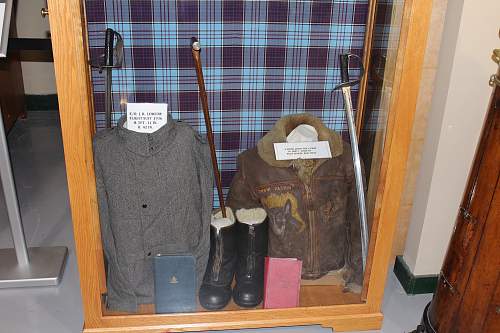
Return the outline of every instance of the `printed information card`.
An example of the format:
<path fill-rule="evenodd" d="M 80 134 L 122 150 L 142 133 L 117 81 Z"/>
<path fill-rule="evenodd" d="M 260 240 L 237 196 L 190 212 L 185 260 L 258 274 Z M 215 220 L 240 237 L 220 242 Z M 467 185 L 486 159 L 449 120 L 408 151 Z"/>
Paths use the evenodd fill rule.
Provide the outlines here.
<path fill-rule="evenodd" d="M 153 133 L 159 129 L 167 123 L 168 104 L 158 103 L 127 103 L 127 124 L 126 126 L 129 130 L 141 133 Z"/>
<path fill-rule="evenodd" d="M 319 141 L 315 142 L 306 142 L 284 143 L 274 143 L 274 147 L 276 160 L 284 160 L 305 159 L 309 159 L 330 158 L 332 157 L 328 141 Z"/>

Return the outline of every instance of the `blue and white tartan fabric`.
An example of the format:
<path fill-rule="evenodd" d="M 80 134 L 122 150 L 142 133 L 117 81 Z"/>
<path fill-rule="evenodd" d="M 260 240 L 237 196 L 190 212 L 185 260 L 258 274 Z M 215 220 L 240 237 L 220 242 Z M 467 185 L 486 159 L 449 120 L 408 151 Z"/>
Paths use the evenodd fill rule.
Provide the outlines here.
<path fill-rule="evenodd" d="M 349 52 L 362 56 L 369 0 L 297 1 L 229 1 L 85 0 L 91 58 L 96 60 L 103 51 L 105 28 L 112 28 L 122 35 L 124 42 L 124 67 L 113 71 L 114 125 L 124 111 L 121 102 L 167 102 L 173 118 L 185 121 L 201 132 L 206 132 L 199 99 L 197 82 L 190 47 L 190 38 L 196 35 L 202 46 L 201 56 L 223 185 L 226 190 L 236 169 L 236 156 L 241 152 L 256 145 L 258 141 L 282 115 L 306 111 L 320 117 L 327 126 L 338 131 L 347 130 L 341 93 L 331 91 L 340 81 L 339 54 Z M 97 70 L 92 70 L 92 78 L 97 125 L 98 129 L 104 127 L 104 101 L 105 79 Z M 357 89 L 352 92 L 354 106 L 357 100 Z M 352 76 L 360 70 L 353 63 Z"/>

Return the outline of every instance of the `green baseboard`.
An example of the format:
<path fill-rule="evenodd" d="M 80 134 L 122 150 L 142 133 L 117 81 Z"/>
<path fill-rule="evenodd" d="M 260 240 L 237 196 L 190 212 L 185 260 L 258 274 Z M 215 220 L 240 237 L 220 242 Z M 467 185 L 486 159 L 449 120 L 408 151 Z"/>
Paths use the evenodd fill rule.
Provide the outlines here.
<path fill-rule="evenodd" d="M 415 276 L 410 270 L 403 258 L 403 256 L 397 256 L 395 262 L 394 268 L 394 272 L 399 281 L 408 295 L 432 293 L 435 291 L 437 284 L 438 279 L 438 275 L 429 275 Z"/>
<path fill-rule="evenodd" d="M 58 103 L 57 94 L 50 94 L 48 95 L 25 95 L 25 106 L 27 111 L 41 111 L 54 110 L 58 110 Z"/>

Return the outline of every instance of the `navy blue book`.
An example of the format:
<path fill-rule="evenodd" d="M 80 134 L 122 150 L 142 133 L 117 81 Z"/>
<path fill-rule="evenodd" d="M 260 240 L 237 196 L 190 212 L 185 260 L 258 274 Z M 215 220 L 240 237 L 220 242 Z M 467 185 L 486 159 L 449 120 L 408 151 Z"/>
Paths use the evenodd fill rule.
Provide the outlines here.
<path fill-rule="evenodd" d="M 195 260 L 193 256 L 187 255 L 158 255 L 154 257 L 154 264 L 155 302 L 156 313 L 191 312 L 196 311 L 196 281 Z"/>

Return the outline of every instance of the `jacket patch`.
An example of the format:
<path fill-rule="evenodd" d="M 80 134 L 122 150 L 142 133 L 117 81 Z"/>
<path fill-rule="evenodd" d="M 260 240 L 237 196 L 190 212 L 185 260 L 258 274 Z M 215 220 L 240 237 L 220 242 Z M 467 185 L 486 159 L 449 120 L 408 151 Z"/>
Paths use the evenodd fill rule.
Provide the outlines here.
<path fill-rule="evenodd" d="M 293 184 L 287 183 L 276 183 L 272 184 L 268 184 L 261 186 L 256 189 L 256 192 L 261 195 L 265 195 L 271 193 L 278 193 L 289 192 L 291 191 L 297 186 L 296 183 L 291 183 Z"/>
<path fill-rule="evenodd" d="M 283 236 L 287 224 L 295 225 L 301 233 L 305 228 L 305 223 L 298 211 L 298 204 L 297 199 L 293 193 L 289 192 L 278 194 L 271 194 L 261 199 L 262 204 L 267 208 L 271 226 L 275 234 L 279 236 Z"/>

